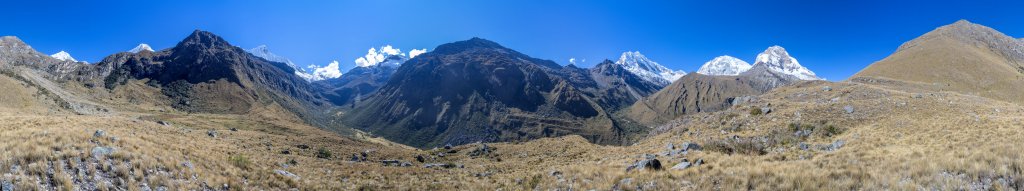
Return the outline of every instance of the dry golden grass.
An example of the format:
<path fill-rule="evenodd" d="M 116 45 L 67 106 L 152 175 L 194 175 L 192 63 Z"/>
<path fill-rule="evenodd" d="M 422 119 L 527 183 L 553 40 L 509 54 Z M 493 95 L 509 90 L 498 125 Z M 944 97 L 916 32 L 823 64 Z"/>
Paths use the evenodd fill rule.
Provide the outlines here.
<path fill-rule="evenodd" d="M 846 82 L 837 83 L 810 82 L 775 90 L 754 101 L 719 112 L 689 115 L 679 119 L 678 126 L 663 128 L 632 146 L 595 146 L 579 136 L 548 138 L 519 143 L 492 143 L 493 152 L 482 156 L 470 156 L 477 144 L 456 146 L 450 154 L 443 149 L 421 151 L 360 133 L 351 138 L 304 125 L 275 106 L 260 108 L 247 115 L 214 115 L 151 111 L 123 112 L 103 116 L 92 115 L 30 114 L 0 111 L 0 180 L 8 180 L 22 189 L 81 190 L 133 189 L 165 187 L 172 190 L 217 189 L 247 190 L 281 190 L 293 188 L 308 190 L 548 190 L 556 189 L 645 190 L 903 190 L 915 189 L 962 190 L 980 189 L 1013 190 L 1023 185 L 1024 108 L 1014 104 L 979 97 L 904 86 L 884 86 Z M 667 143 L 679 144 L 683 142 L 701 143 L 707 149 L 682 156 L 657 156 L 668 169 L 683 158 L 704 160 L 707 164 L 682 170 L 642 171 L 625 172 L 625 168 L 646 154 L 663 153 Z M 740 152 L 730 153 L 715 151 L 707 143 L 730 139 L 734 136 L 758 141 L 750 142 L 763 147 L 763 153 Z M 795 129 L 789 124 L 802 124 L 800 128 L 822 131 L 835 126 L 834 133 L 818 132 L 802 138 L 787 136 Z M 98 145 L 117 148 L 113 155 L 94 159 L 89 152 Z M 413 167 L 384 166 L 379 161 L 387 159 L 409 161 Z M 349 162 L 349 156 L 372 149 L 366 162 Z M 824 151 L 817 148 L 843 139 L 845 145 L 834 151 Z M 751 115 L 748 108 L 769 105 L 773 111 L 765 114 Z M 426 163 L 454 164 L 456 168 L 423 168 Z M 300 176 L 297 180 L 277 174 L 274 170 L 283 170 Z M 328 160 L 316 157 L 320 148 L 332 153 Z M 106 131 L 107 137 L 92 137 L 99 128 Z M 799 150 L 799 141 L 811 145 L 809 150 Z M 852 114 L 843 110 L 847 104 L 856 109 Z M 424 163 L 415 161 L 418 154 L 427 158 Z M 209 130 L 217 131 L 217 138 L 206 135 Z M 156 121 L 168 121 L 170 126 L 159 125 Z M 823 91 L 822 86 L 832 86 L 832 91 Z"/>

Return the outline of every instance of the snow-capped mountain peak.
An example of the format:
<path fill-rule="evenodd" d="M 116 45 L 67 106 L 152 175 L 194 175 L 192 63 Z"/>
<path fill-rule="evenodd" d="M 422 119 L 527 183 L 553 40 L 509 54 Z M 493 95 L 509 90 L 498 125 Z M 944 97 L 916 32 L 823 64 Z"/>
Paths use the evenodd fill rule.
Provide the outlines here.
<path fill-rule="evenodd" d="M 783 47 L 775 45 L 770 47 L 756 57 L 755 65 L 763 64 L 768 68 L 774 71 L 795 76 L 802 80 L 820 80 L 821 78 L 817 77 L 814 72 L 813 72 L 799 64 L 797 60 L 789 55 Z"/>
<path fill-rule="evenodd" d="M 662 85 L 667 85 L 686 74 L 684 71 L 674 71 L 663 66 L 649 59 L 638 51 L 634 51 L 630 52 L 628 51 L 623 53 L 615 63 L 623 66 L 627 70 L 646 80 Z"/>
<path fill-rule="evenodd" d="M 753 66 L 744 61 L 734 57 L 726 55 L 722 55 L 724 56 L 719 56 L 705 63 L 696 73 L 707 75 L 719 75 L 734 76 L 746 71 L 750 69 Z"/>
<path fill-rule="evenodd" d="M 57 53 L 56 53 L 50 56 L 52 57 L 59 60 L 66 61 L 78 62 L 77 60 L 73 58 L 70 54 L 65 51 L 61 51 Z"/>
<path fill-rule="evenodd" d="M 267 45 L 261 45 L 246 51 L 251 54 L 269 61 L 275 62 L 279 62 L 287 64 L 288 66 L 295 69 L 294 74 L 309 81 L 315 81 L 313 75 L 309 74 L 302 68 L 294 64 L 291 60 L 281 56 L 275 54 L 270 51 Z"/>
<path fill-rule="evenodd" d="M 127 52 L 135 53 L 138 53 L 142 51 L 146 51 L 155 52 L 148 44 L 142 43 Z"/>

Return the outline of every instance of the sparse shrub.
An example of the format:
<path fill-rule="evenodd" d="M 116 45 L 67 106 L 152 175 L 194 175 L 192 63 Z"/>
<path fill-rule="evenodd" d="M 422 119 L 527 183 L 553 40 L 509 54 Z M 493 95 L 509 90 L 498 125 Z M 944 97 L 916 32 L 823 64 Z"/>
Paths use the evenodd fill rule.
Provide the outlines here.
<path fill-rule="evenodd" d="M 840 134 L 845 130 L 836 127 L 833 125 L 827 125 L 824 129 L 825 133 L 826 133 L 825 135 L 829 137 Z"/>
<path fill-rule="evenodd" d="M 763 155 L 767 153 L 766 147 L 762 142 L 754 140 L 750 138 L 739 138 L 735 139 L 731 138 L 726 138 L 724 139 L 714 140 L 705 143 L 705 149 L 710 151 L 719 152 L 727 154 L 736 154 L 759 155 Z"/>
<path fill-rule="evenodd" d="M 243 155 L 234 155 L 229 157 L 229 160 L 231 164 L 239 168 L 245 169 L 249 169 L 251 164 L 251 162 L 248 158 Z"/>
<path fill-rule="evenodd" d="M 749 110 L 750 115 L 754 115 L 754 116 L 763 114 L 760 108 L 755 107 L 751 107 Z"/>
<path fill-rule="evenodd" d="M 325 148 L 321 147 L 322 148 L 319 148 L 316 155 L 318 158 L 329 159 L 333 156 L 332 155 L 331 151 L 330 151 Z"/>

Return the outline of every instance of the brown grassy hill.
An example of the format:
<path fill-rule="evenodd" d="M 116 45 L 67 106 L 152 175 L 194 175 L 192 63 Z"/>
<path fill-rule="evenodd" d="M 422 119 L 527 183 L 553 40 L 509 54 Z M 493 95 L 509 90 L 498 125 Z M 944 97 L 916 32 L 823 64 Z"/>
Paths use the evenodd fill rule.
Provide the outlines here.
<path fill-rule="evenodd" d="M 891 79 L 931 84 L 931 89 L 936 90 L 954 91 L 1024 104 L 1024 43 L 988 27 L 962 20 L 953 24 L 940 27 L 902 45 L 891 55 L 882 60 L 872 64 L 850 78 L 872 78 Z"/>
<path fill-rule="evenodd" d="M 751 77 L 743 76 L 711 76 L 695 73 L 689 73 L 656 93 L 638 101 L 622 112 L 631 119 L 647 125 L 657 125 L 674 119 L 679 116 L 701 112 L 708 112 L 722 110 L 730 107 L 736 99 L 741 97 L 758 95 L 772 88 L 763 88 L 763 84 L 772 84 L 776 81 L 753 81 Z"/>
<path fill-rule="evenodd" d="M 900 84 L 878 85 L 849 82 L 832 83 L 815 81 L 775 89 L 750 102 L 717 111 L 687 115 L 632 146 L 597 146 L 578 136 L 539 139 L 527 142 L 488 144 L 488 152 L 482 152 L 479 144 L 457 146 L 453 149 L 415 150 L 367 137 L 345 138 L 284 119 L 231 115 L 126 114 L 122 116 L 36 115 L 0 114 L 0 138 L 7 141 L 0 145 L 0 181 L 7 181 L 21 189 L 132 189 L 136 188 L 278 190 L 293 188 L 343 190 L 535 190 L 564 189 L 631 190 L 909 190 L 1019 190 L 1024 183 L 1022 156 L 1024 108 L 998 100 L 949 92 L 938 92 Z M 652 170 L 626 171 L 625 167 L 643 158 L 642 154 L 653 154 L 667 169 L 685 159 L 705 161 L 702 165 L 681 170 Z M 667 156 L 669 142 L 678 148 L 683 142 L 698 143 L 703 149 Z M 769 105 L 776 111 L 766 114 L 749 114 L 747 107 Z M 94 147 L 113 147 L 117 150 L 109 156 L 92 157 Z M 367 161 L 349 162 L 350 156 L 372 148 Z M 386 166 L 380 161 L 392 159 L 413 163 L 410 167 Z M 320 147 L 332 153 L 332 157 L 318 158 Z M 425 168 L 425 164 L 450 164 L 450 168 Z M 106 130 L 106 136 L 92 136 L 97 129 Z M 210 129 L 218 132 L 217 138 L 206 135 Z M 416 155 L 425 156 L 425 162 L 416 162 Z M 169 121 L 171 126 L 161 125 L 154 121 Z M 276 170 L 284 171 L 299 177 L 291 177 Z"/>

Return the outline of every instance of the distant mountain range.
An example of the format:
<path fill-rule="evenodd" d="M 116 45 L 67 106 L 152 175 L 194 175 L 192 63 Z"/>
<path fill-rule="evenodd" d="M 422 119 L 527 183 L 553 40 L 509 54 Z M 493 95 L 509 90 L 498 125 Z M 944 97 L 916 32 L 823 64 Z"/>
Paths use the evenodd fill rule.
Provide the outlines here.
<path fill-rule="evenodd" d="M 47 79 L 72 87 L 79 86 L 85 90 L 73 90 L 68 94 L 82 94 L 75 91 L 108 92 L 87 96 L 82 103 L 123 101 L 169 108 L 186 112 L 244 114 L 272 111 L 282 111 L 273 115 L 289 115 L 319 127 L 340 132 L 359 129 L 411 146 L 424 147 L 485 141 L 513 141 L 565 135 L 579 135 L 598 144 L 628 144 L 644 135 L 650 126 L 688 113 L 719 110 L 730 106 L 736 97 L 757 95 L 777 87 L 808 79 L 819 79 L 780 47 L 772 47 L 761 54 L 753 66 L 736 58 L 723 56 L 707 63 L 696 73 L 671 70 L 635 51 L 622 53 L 617 61 L 604 60 L 592 68 L 581 68 L 574 65 L 562 66 L 552 61 L 531 57 L 488 40 L 477 38 L 440 45 L 433 50 L 417 49 L 406 53 L 390 46 L 369 49 L 367 55 L 356 60 L 356 67 L 341 75 L 337 62 L 307 71 L 265 46 L 244 50 L 209 32 L 197 30 L 173 47 L 156 51 L 144 43 L 126 52 L 116 53 L 95 64 L 76 63 L 66 52 L 45 57 L 14 37 L 4 37 L 0 60 L 12 67 L 22 67 L 43 73 Z"/>

